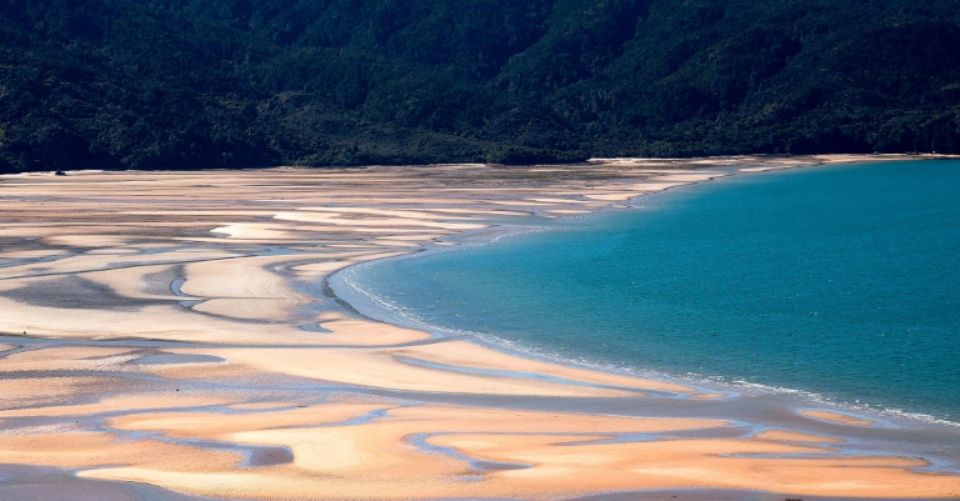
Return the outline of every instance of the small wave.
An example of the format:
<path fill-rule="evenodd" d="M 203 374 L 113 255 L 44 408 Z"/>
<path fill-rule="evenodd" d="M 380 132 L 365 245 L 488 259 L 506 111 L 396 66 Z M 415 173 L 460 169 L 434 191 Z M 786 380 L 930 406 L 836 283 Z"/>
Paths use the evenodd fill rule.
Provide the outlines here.
<path fill-rule="evenodd" d="M 328 283 L 338 297 L 345 301 L 365 316 L 404 327 L 416 329 L 434 333 L 433 327 L 424 322 L 409 310 L 398 305 L 381 296 L 375 294 L 357 284 L 356 280 L 358 269 L 366 266 L 370 263 L 363 263 L 338 271 L 328 279 Z M 382 315 L 377 312 L 378 309 L 387 314 Z"/>

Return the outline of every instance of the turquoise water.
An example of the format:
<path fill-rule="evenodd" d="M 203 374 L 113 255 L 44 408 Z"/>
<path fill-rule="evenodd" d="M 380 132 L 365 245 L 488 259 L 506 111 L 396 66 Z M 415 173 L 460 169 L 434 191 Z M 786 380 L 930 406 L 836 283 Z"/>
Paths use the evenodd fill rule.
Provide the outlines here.
<path fill-rule="evenodd" d="M 639 208 L 564 222 L 555 230 L 508 237 L 491 244 L 378 262 L 355 270 L 352 280 L 406 314 L 440 327 L 487 333 L 534 349 L 568 358 L 683 375 L 692 374 L 814 392 L 841 401 L 909 411 L 960 421 L 960 161 L 918 161 L 820 168 L 734 177 L 638 199 Z"/>

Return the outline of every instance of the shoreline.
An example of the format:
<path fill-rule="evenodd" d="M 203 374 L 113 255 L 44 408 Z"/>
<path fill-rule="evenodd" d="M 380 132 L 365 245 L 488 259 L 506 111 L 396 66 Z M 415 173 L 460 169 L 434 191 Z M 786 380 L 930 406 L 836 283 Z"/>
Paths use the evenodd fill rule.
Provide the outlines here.
<path fill-rule="evenodd" d="M 0 305 L 5 311 L 0 369 L 9 375 L 0 404 L 0 463 L 20 465 L 35 494 L 102 483 L 116 489 L 148 485 L 187 495 L 259 498 L 403 498 L 491 497 L 569 499 L 620 493 L 755 491 L 810 497 L 949 497 L 960 490 L 955 457 L 932 463 L 946 430 L 862 425 L 820 408 L 788 410 L 766 396 L 733 397 L 675 382 L 601 371 L 522 356 L 457 337 L 448 338 L 364 318 L 346 308 L 328 285 L 329 277 L 357 264 L 416 253 L 424 246 L 456 246 L 509 221 L 588 215 L 629 204 L 634 197 L 720 177 L 720 171 L 894 158 L 892 157 L 729 157 L 678 160 L 622 159 L 584 166 L 392 168 L 141 173 L 113 172 L 61 177 L 3 176 L 0 205 L 10 222 L 0 230 Z M 52 468 L 68 479 L 53 487 L 30 470 L 34 467 Z M 13 485 L 0 479 L 0 496 Z"/>
<path fill-rule="evenodd" d="M 88 168 L 40 170 L 30 170 L 18 172 L 0 172 L 0 177 L 36 175 L 41 176 L 52 175 L 56 172 L 71 174 L 138 173 L 148 174 L 152 173 L 251 172 L 279 169 L 314 170 L 360 170 L 370 168 L 392 168 L 403 167 L 426 168 L 440 168 L 454 166 L 479 166 L 522 169 L 549 166 L 576 167 L 623 161 L 642 160 L 664 162 L 695 162 L 713 159 L 746 158 L 763 159 L 770 161 L 801 158 L 816 158 L 839 159 L 846 158 L 866 160 L 832 160 L 847 163 L 889 159 L 902 160 L 923 160 L 960 159 L 960 153 L 906 152 L 866 153 L 824 153 L 791 154 L 787 153 L 743 153 L 700 156 L 626 157 L 590 157 L 581 161 L 542 163 L 497 164 L 481 162 L 397 163 L 342 165 L 333 164 L 313 165 L 279 164 L 244 167 L 221 167 L 174 169 L 137 169 L 129 168 L 107 169 Z"/>
<path fill-rule="evenodd" d="M 876 159 L 853 160 L 773 168 L 732 170 L 728 174 L 710 179 L 692 182 L 634 196 L 623 204 L 603 207 L 586 214 L 533 221 L 528 224 L 500 225 L 466 231 L 446 238 L 442 245 L 429 241 L 409 253 L 356 263 L 336 271 L 324 278 L 324 287 L 356 313 L 372 320 L 412 329 L 423 330 L 439 338 L 466 337 L 475 344 L 544 363 L 552 363 L 631 377 L 658 379 L 668 383 L 696 387 L 700 392 L 731 395 L 753 392 L 783 397 L 785 405 L 791 404 L 796 410 L 812 406 L 829 407 L 833 413 L 849 417 L 848 422 L 871 422 L 879 424 L 889 420 L 932 426 L 960 427 L 960 422 L 921 412 L 878 404 L 868 404 L 846 401 L 815 391 L 696 373 L 678 374 L 646 368 L 612 363 L 600 360 L 576 358 L 545 349 L 526 345 L 495 333 L 470 331 L 431 324 L 423 319 L 402 315 L 403 308 L 387 305 L 385 300 L 356 282 L 357 271 L 385 260 L 414 259 L 430 254 L 452 252 L 467 247 L 489 246 L 505 238 L 509 239 L 534 233 L 570 231 L 569 227 L 551 225 L 551 221 L 569 218 L 592 218 L 620 212 L 635 211 L 643 200 L 702 184 L 719 182 L 740 176 L 774 173 L 786 170 L 803 170 L 870 163 Z M 960 462 L 955 471 L 960 472 Z"/>
<path fill-rule="evenodd" d="M 387 307 L 376 306 L 374 301 L 361 299 L 350 299 L 354 294 L 342 292 L 343 288 L 353 289 L 356 294 L 375 294 L 367 292 L 357 292 L 361 288 L 352 281 L 347 285 L 332 287 L 335 295 L 358 314 L 371 320 L 401 327 L 427 331 L 439 339 L 466 338 L 474 344 L 538 362 L 562 365 L 585 370 L 602 372 L 614 375 L 659 380 L 668 383 L 691 387 L 704 394 L 727 395 L 727 399 L 742 393 L 753 393 L 783 398 L 785 405 L 792 404 L 791 408 L 800 410 L 808 407 L 819 409 L 826 407 L 836 414 L 850 415 L 851 420 L 867 421 L 879 424 L 889 420 L 910 423 L 915 425 L 960 428 L 960 422 L 938 417 L 930 414 L 876 404 L 865 404 L 846 401 L 815 391 L 772 385 L 722 376 L 714 376 L 698 373 L 679 374 L 647 368 L 607 362 L 601 360 L 577 358 L 540 348 L 526 345 L 497 334 L 463 330 L 430 324 L 423 320 L 401 318 Z M 417 253 L 384 259 L 415 258 L 422 253 Z M 341 276 L 345 269 L 334 274 L 341 282 L 346 280 Z M 368 303 L 373 306 L 358 307 L 357 302 Z M 350 268 L 359 267 L 366 263 L 359 263 Z M 959 462 L 955 470 L 960 473 Z M 895 426 L 888 423 L 883 426 Z M 437 251 L 449 250 L 444 248 Z"/>

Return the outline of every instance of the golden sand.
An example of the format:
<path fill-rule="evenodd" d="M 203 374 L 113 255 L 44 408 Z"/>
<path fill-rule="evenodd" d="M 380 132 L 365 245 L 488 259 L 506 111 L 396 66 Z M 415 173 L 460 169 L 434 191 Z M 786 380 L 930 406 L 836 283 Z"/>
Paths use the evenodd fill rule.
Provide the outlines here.
<path fill-rule="evenodd" d="M 330 274 L 356 263 L 403 254 L 448 237 L 533 214 L 550 217 L 584 214 L 644 194 L 743 171 L 865 160 L 847 157 L 729 157 L 687 160 L 607 159 L 585 165 L 503 169 L 478 165 L 350 169 L 127 173 L 86 173 L 64 177 L 36 175 L 0 177 L 0 331 L 4 336 L 0 348 L 0 464 L 54 468 L 71 478 L 110 481 L 121 491 L 138 482 L 192 495 L 254 499 L 377 499 L 453 497 L 560 498 L 599 493 L 681 488 L 740 489 L 802 496 L 947 497 L 960 494 L 960 477 L 922 470 L 924 459 L 872 453 L 851 454 L 835 424 L 854 431 L 872 422 L 819 408 L 790 413 L 805 430 L 719 419 L 708 410 L 732 397 L 675 383 L 566 366 L 492 349 L 465 338 L 444 338 L 363 318 L 328 294 L 323 282 Z M 643 415 L 667 402 L 677 414 Z M 12 487 L 0 480 L 0 499 Z M 686 403 L 701 416 L 686 415 Z"/>
<path fill-rule="evenodd" d="M 821 410 L 802 410 L 800 414 L 812 418 L 839 424 L 866 427 L 873 426 L 874 422 L 871 420 L 837 412 Z"/>
<path fill-rule="evenodd" d="M 836 438 L 784 430 L 768 430 L 755 435 L 755 439 L 782 442 L 800 442 L 823 443 L 834 443 L 842 441 Z"/>

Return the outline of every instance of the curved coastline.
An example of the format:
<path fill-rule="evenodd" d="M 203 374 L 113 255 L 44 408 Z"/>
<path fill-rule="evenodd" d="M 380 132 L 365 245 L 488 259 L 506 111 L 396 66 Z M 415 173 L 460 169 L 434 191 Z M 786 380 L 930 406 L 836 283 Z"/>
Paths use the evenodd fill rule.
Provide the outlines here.
<path fill-rule="evenodd" d="M 611 363 L 596 359 L 576 358 L 542 348 L 530 346 L 496 333 L 472 331 L 434 325 L 411 314 L 404 308 L 393 305 L 367 290 L 353 277 L 347 278 L 374 261 L 352 265 L 329 276 L 327 282 L 335 295 L 359 315 L 374 321 L 386 323 L 400 327 L 421 330 L 442 339 L 465 338 L 477 345 L 498 350 L 513 356 L 580 369 L 596 371 L 623 376 L 660 380 L 672 384 L 687 386 L 701 393 L 722 396 L 717 398 L 736 398 L 738 394 L 755 393 L 780 397 L 785 407 L 797 410 L 826 408 L 857 420 L 872 422 L 876 425 L 895 426 L 891 421 L 902 421 L 902 425 L 927 425 L 960 428 L 960 422 L 899 408 L 850 402 L 809 390 L 769 385 L 752 381 L 697 373 L 677 374 L 624 364 Z M 382 259 L 387 260 L 417 258 L 422 252 Z M 445 247 L 432 250 L 447 252 L 453 250 Z M 960 461 L 955 469 L 960 473 Z"/>
<path fill-rule="evenodd" d="M 494 332 L 479 332 L 435 325 L 417 316 L 402 306 L 393 304 L 362 285 L 364 270 L 385 261 L 416 259 L 438 253 L 459 252 L 466 246 L 473 247 L 495 244 L 505 238 L 513 238 L 535 233 L 572 231 L 572 227 L 550 224 L 555 220 L 540 218 L 540 224 L 527 225 L 493 226 L 477 230 L 469 230 L 445 239 L 443 245 L 428 241 L 409 253 L 355 263 L 339 270 L 324 278 L 324 286 L 359 314 L 371 319 L 407 328 L 421 330 L 440 337 L 466 337 L 473 343 L 537 361 L 626 376 L 657 380 L 691 387 L 703 392 L 731 398 L 744 393 L 758 393 L 780 397 L 784 406 L 798 411 L 822 407 L 851 418 L 847 422 L 870 422 L 882 426 L 941 426 L 960 429 L 960 422 L 906 409 L 848 401 L 810 390 L 770 385 L 754 381 L 695 373 L 679 374 L 596 359 L 576 358 L 540 347 L 530 346 Z M 691 182 L 654 192 L 637 194 L 622 204 L 613 204 L 599 208 L 587 214 L 558 217 L 584 219 L 606 216 L 613 212 L 636 210 L 639 204 L 652 198 L 662 197 L 704 183 L 722 183 L 736 177 L 755 175 L 776 175 L 782 171 L 868 164 L 876 160 L 864 159 L 837 164 L 824 161 L 802 165 L 760 169 L 728 169 L 728 175 Z M 960 460 L 954 470 L 960 472 Z"/>

